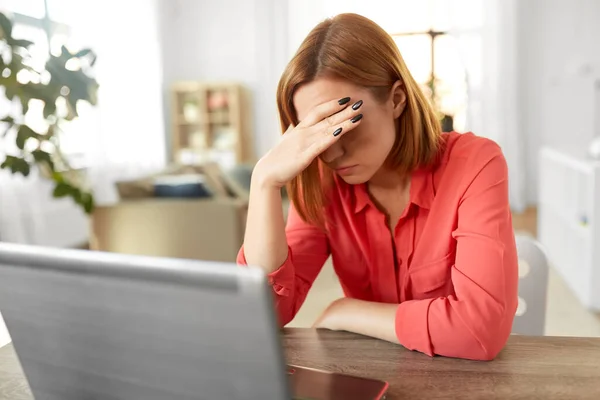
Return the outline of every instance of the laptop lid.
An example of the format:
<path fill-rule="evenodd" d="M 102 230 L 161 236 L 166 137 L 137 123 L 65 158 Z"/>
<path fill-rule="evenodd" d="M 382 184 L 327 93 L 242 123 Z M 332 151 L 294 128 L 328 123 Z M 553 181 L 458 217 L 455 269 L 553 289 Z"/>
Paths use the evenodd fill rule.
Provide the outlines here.
<path fill-rule="evenodd" d="M 290 398 L 284 361 L 268 288 L 262 271 L 223 263 L 147 257 L 7 244 L 0 244 L 0 309 L 13 340 L 13 344 L 35 397 L 41 400 L 126 399 L 162 400 L 205 399 L 277 399 Z"/>

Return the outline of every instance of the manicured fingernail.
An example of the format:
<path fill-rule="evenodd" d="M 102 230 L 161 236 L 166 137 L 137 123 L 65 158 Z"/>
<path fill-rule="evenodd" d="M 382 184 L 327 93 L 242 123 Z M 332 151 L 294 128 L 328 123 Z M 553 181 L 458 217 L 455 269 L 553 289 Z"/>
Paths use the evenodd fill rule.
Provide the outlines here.
<path fill-rule="evenodd" d="M 362 106 L 363 102 L 364 101 L 360 100 L 358 101 L 352 105 L 352 109 L 355 110 L 357 110 Z"/>
<path fill-rule="evenodd" d="M 339 105 L 343 105 L 348 103 L 351 99 L 350 97 L 345 97 L 339 100 L 338 101 Z"/>
<path fill-rule="evenodd" d="M 338 136 L 342 131 L 342 128 L 340 127 L 334 131 L 333 134 L 334 137 Z"/>
<path fill-rule="evenodd" d="M 359 114 L 355 116 L 350 120 L 352 121 L 350 122 L 355 123 L 362 119 L 363 115 L 364 114 Z"/>

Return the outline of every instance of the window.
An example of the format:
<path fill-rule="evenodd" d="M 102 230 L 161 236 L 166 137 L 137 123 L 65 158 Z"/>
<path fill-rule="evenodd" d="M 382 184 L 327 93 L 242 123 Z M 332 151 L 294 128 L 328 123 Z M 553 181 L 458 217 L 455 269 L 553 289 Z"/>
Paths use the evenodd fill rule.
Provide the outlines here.
<path fill-rule="evenodd" d="M 72 10 L 83 7 L 75 0 L 4 0 L 4 10 L 12 14 L 14 37 L 31 41 L 33 45 L 29 48 L 32 59 L 31 66 L 38 70 L 42 70 L 50 54 L 59 54 L 63 45 L 72 50 L 78 49 L 82 46 L 75 46 L 70 34 L 69 17 L 74 15 Z M 76 128 L 81 124 L 81 116 L 86 114 L 88 109 L 87 105 L 79 104 L 78 109 L 80 117 L 72 121 L 61 124 L 62 131 L 59 135 L 61 149 L 73 168 L 78 168 L 86 165 L 85 155 L 87 147 L 85 133 Z M 44 103 L 33 99 L 29 105 L 29 110 L 25 118 L 26 123 L 35 130 L 43 131 L 48 127 L 42 113 Z M 25 75 L 22 79 L 29 79 Z"/>

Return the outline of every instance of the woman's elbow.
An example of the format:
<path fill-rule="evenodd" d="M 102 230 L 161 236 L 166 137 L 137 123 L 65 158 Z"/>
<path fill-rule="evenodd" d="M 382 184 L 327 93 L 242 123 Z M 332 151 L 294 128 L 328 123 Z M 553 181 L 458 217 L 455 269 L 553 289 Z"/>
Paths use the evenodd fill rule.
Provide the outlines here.
<path fill-rule="evenodd" d="M 302 300 L 298 294 L 292 292 L 288 292 L 284 295 L 279 294 L 278 295 L 276 291 L 274 297 L 274 307 L 277 315 L 278 325 L 282 328 L 291 322 L 295 317 L 299 311 L 302 304 Z"/>
<path fill-rule="evenodd" d="M 477 361 L 492 361 L 497 357 L 504 347 L 508 339 L 508 335 L 497 331 L 483 337 L 477 337 L 471 336 L 466 338 L 455 351 L 451 352 L 450 356 L 453 357 Z"/>
<path fill-rule="evenodd" d="M 508 336 L 504 337 L 495 338 L 491 340 L 487 343 L 482 343 L 482 352 L 478 355 L 478 359 L 482 361 L 491 361 L 495 359 L 500 353 L 504 347 L 507 341 Z"/>
<path fill-rule="evenodd" d="M 488 322 L 485 333 L 478 338 L 479 346 L 474 347 L 478 349 L 475 355 L 477 360 L 486 361 L 490 361 L 495 359 L 505 347 L 508 341 L 511 332 L 513 316 L 506 316 L 506 318 L 510 318 L 510 321 L 500 318 L 496 320 L 498 322 Z"/>
<path fill-rule="evenodd" d="M 510 310 L 505 309 L 483 315 L 479 314 L 478 316 L 472 315 L 468 318 L 464 318 L 463 333 L 459 335 L 460 339 L 455 343 L 456 347 L 453 356 L 455 357 L 469 359 L 479 361 L 490 361 L 495 359 L 503 349 L 508 341 L 511 332 L 514 313 L 510 316 Z"/>

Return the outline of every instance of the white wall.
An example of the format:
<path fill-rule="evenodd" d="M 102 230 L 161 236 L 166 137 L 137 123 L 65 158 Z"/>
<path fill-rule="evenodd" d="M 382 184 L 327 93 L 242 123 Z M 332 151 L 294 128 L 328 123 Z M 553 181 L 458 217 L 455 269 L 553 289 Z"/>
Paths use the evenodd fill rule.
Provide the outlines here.
<path fill-rule="evenodd" d="M 287 0 L 288 4 L 288 12 L 287 16 L 288 22 L 287 26 L 288 34 L 288 57 L 291 58 L 311 29 L 326 17 L 326 4 L 329 1 L 319 0 Z"/>
<path fill-rule="evenodd" d="M 238 81 L 247 86 L 252 96 L 255 149 L 257 156 L 264 154 L 275 142 L 280 133 L 275 104 L 275 92 L 277 82 L 286 62 L 287 48 L 287 30 L 285 24 L 287 17 L 287 2 L 274 0 L 160 0 L 160 26 L 162 41 L 162 51 L 163 87 L 165 95 L 165 111 L 169 110 L 169 88 L 172 83 L 181 80 L 209 80 Z M 169 112 L 166 112 L 166 131 L 170 132 Z"/>
<path fill-rule="evenodd" d="M 520 38 L 519 61 L 522 69 L 521 73 L 520 90 L 522 102 L 522 130 L 525 134 L 528 151 L 528 200 L 532 203 L 536 203 L 538 183 L 538 152 L 541 147 L 547 145 L 583 153 L 591 134 L 591 103 L 593 95 L 592 79 L 596 76 L 600 76 L 600 46 L 597 41 L 600 36 L 600 1 L 592 0 L 529 0 L 519 2 L 519 16 L 518 21 Z"/>

